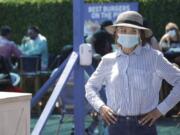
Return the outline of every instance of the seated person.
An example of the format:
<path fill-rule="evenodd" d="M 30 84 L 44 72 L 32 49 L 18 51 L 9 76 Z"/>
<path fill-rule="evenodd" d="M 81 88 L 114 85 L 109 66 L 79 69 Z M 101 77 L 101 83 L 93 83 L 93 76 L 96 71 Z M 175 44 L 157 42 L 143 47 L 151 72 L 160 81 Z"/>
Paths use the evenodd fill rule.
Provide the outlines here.
<path fill-rule="evenodd" d="M 21 53 L 21 51 L 17 48 L 15 43 L 9 39 L 11 39 L 11 37 L 12 31 L 10 27 L 8 26 L 2 26 L 1 30 L 0 43 L 0 55 L 4 57 L 10 62 L 11 62 L 11 58 L 12 56 L 18 58 L 20 57 Z"/>
<path fill-rule="evenodd" d="M 4 60 L 7 60 L 2 56 L 0 56 L 0 91 L 3 91 L 1 90 L 8 89 L 6 88 L 12 86 L 11 83 L 11 82 L 10 73 L 9 75 L 11 68 L 10 63 L 8 63 Z"/>
<path fill-rule="evenodd" d="M 13 84 L 10 73 L 11 69 L 11 67 L 10 63 L 8 63 L 6 58 L 2 56 L 0 56 L 0 91 L 17 92 L 22 92 L 22 89 L 19 88 L 15 86 L 13 86 Z"/>
<path fill-rule="evenodd" d="M 40 55 L 41 57 L 41 68 L 42 70 L 46 70 L 48 65 L 48 49 L 47 42 L 46 38 L 42 35 L 41 35 L 38 27 L 36 26 L 33 26 L 29 27 L 27 32 L 28 36 L 29 37 L 24 37 L 26 38 L 25 43 L 24 41 L 20 47 L 21 51 L 22 49 L 23 54 L 31 56 L 34 55 Z"/>

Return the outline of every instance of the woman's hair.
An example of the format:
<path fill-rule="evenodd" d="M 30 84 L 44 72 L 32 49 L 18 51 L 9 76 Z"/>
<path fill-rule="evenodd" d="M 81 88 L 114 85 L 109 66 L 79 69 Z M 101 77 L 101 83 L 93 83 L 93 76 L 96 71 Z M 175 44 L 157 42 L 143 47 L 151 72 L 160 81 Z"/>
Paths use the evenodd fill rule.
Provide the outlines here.
<path fill-rule="evenodd" d="M 150 38 L 146 38 L 145 36 L 145 32 L 142 30 L 138 30 L 140 31 L 140 35 L 142 46 L 145 46 L 146 43 L 150 43 Z M 115 42 L 117 45 L 117 38 L 118 38 L 116 34 L 116 29 L 114 33 Z"/>
<path fill-rule="evenodd" d="M 179 27 L 174 23 L 173 22 L 169 22 L 166 26 L 165 28 L 166 32 L 167 32 L 171 30 L 175 30 L 177 35 L 177 40 L 180 41 L 180 36 Z"/>
<path fill-rule="evenodd" d="M 173 22 L 170 22 L 166 25 L 165 30 L 168 31 L 170 30 L 173 29 L 179 30 L 178 26 L 174 23 Z"/>

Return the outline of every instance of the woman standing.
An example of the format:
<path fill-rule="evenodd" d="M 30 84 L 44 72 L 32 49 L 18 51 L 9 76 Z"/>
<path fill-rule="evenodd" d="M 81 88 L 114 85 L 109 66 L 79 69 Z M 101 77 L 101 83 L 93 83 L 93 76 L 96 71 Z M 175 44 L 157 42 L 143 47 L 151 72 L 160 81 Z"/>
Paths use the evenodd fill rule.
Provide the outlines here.
<path fill-rule="evenodd" d="M 96 70 L 92 75 L 85 86 L 86 90 L 86 97 L 93 107 L 100 113 L 102 117 L 109 126 L 109 135 L 157 135 L 155 124 L 155 122 L 161 115 L 165 115 L 180 99 L 180 70 L 174 66 L 163 57 L 162 53 L 149 47 L 148 41 L 146 39 L 152 35 L 152 31 L 150 29 L 143 27 L 143 17 L 138 13 L 134 11 L 128 11 L 120 14 L 117 18 L 116 23 L 112 26 L 116 39 L 116 43 L 119 48 L 117 52 L 111 53 L 104 56 L 101 61 Z M 164 101 L 159 104 L 159 93 L 161 85 L 162 79 L 164 79 L 174 86 L 172 91 L 169 95 Z M 103 85 L 107 86 L 106 87 L 107 105 L 103 102 L 98 93 Z"/>

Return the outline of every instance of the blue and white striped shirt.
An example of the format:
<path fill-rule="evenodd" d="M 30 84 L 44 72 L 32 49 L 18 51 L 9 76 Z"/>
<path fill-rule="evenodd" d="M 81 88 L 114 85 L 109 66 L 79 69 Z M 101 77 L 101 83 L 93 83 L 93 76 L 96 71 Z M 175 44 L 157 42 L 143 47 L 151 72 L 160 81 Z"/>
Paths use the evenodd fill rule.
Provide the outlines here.
<path fill-rule="evenodd" d="M 180 70 L 176 67 L 171 64 L 166 58 L 164 58 L 162 53 L 149 47 L 144 47 L 138 46 L 131 54 L 127 55 L 120 50 L 116 52 L 105 55 L 102 59 L 96 70 L 89 79 L 85 86 L 86 92 L 86 97 L 93 107 L 99 112 L 100 107 L 105 104 L 99 96 L 99 91 L 104 84 L 106 87 L 107 105 L 117 114 L 125 116 L 128 115 L 135 115 L 144 114 L 156 108 L 158 108 L 161 113 L 165 114 L 180 101 Z M 159 104 L 159 93 L 161 85 L 163 79 L 169 82 L 173 86 L 173 89 L 169 95 L 164 101 Z"/>

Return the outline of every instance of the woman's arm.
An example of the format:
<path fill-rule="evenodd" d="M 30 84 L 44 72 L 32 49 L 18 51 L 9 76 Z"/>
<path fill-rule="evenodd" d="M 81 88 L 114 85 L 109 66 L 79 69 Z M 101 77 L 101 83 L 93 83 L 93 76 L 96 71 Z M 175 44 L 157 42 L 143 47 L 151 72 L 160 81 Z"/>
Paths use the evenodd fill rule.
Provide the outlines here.
<path fill-rule="evenodd" d="M 87 99 L 94 108 L 98 111 L 99 111 L 100 107 L 105 104 L 102 100 L 99 95 L 99 91 L 100 91 L 103 84 L 104 84 L 107 71 L 107 67 L 106 60 L 104 59 L 102 59 L 95 71 L 91 76 L 87 82 L 85 86 L 86 96 Z"/>
<path fill-rule="evenodd" d="M 177 67 L 173 65 L 161 54 L 159 54 L 156 63 L 156 70 L 158 75 L 164 79 L 173 86 L 173 88 L 168 96 L 159 104 L 157 108 L 158 108 L 160 112 L 164 115 L 180 101 L 180 69 Z"/>

